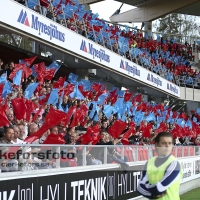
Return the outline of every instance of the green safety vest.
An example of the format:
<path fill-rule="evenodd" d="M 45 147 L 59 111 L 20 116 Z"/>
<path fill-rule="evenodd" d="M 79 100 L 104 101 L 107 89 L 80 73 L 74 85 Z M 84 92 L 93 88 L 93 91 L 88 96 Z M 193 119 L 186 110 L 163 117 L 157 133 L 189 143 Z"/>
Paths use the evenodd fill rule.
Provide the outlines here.
<path fill-rule="evenodd" d="M 147 167 L 147 173 L 148 179 L 150 184 L 155 184 L 163 179 L 167 166 L 173 161 L 177 159 L 172 155 L 171 155 L 166 162 L 161 165 L 162 166 L 156 167 L 155 164 L 156 157 L 151 158 L 148 162 Z M 160 200 L 180 200 L 179 191 L 180 183 L 182 176 L 182 171 L 181 169 L 179 179 L 175 181 L 172 185 L 170 185 L 166 191 L 166 194 L 162 197 L 158 199 Z"/>

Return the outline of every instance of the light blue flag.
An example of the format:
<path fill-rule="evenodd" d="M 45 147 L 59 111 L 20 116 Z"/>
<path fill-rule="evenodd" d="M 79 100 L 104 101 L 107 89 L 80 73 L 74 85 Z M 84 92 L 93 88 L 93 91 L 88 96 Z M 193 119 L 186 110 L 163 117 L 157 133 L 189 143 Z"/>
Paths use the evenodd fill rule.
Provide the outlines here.
<path fill-rule="evenodd" d="M 5 83 L 6 83 L 7 79 L 7 72 L 3 74 L 0 76 L 0 84 Z"/>
<path fill-rule="evenodd" d="M 192 123 L 190 119 L 189 118 L 185 124 L 185 126 L 190 128 L 191 130 L 192 128 Z"/>
<path fill-rule="evenodd" d="M 126 122 L 126 116 L 124 114 L 121 119 L 122 121 Z"/>
<path fill-rule="evenodd" d="M 64 91 L 63 91 L 61 96 L 60 99 L 58 109 L 64 112 L 64 110 L 61 105 L 62 105 L 64 93 Z M 67 106 L 66 105 L 66 107 L 67 107 Z"/>
<path fill-rule="evenodd" d="M 109 105 L 104 105 L 103 113 L 104 113 L 107 119 L 109 119 L 112 113 L 113 109 L 113 107 Z"/>
<path fill-rule="evenodd" d="M 105 93 L 101 94 L 98 98 L 98 101 L 96 103 L 100 105 L 102 105 L 103 104 L 105 100 L 108 95 L 107 93 Z"/>
<path fill-rule="evenodd" d="M 31 67 L 32 71 L 32 76 L 37 77 L 37 72 L 36 74 L 34 66 Z"/>
<path fill-rule="evenodd" d="M 3 98 L 7 96 L 6 95 L 10 94 L 12 92 L 12 88 L 10 83 L 8 80 L 4 85 L 2 95 Z"/>
<path fill-rule="evenodd" d="M 145 113 L 140 111 L 136 111 L 135 115 L 133 121 L 134 119 L 134 121 L 137 125 L 138 127 L 140 124 L 144 118 Z"/>
<path fill-rule="evenodd" d="M 114 107 L 113 112 L 114 114 L 118 112 L 123 106 L 124 100 L 124 98 L 118 98 L 113 107 Z"/>
<path fill-rule="evenodd" d="M 20 70 L 18 72 L 17 70 L 15 77 L 13 79 L 13 83 L 18 86 L 22 85 L 21 84 L 22 72 L 24 71 Z"/>
<path fill-rule="evenodd" d="M 197 123 L 195 122 L 197 122 L 197 118 L 195 117 L 193 117 L 193 122 Z"/>
<path fill-rule="evenodd" d="M 25 98 L 30 99 L 34 92 L 38 86 L 39 83 L 33 83 L 29 84 L 25 91 Z"/>
<path fill-rule="evenodd" d="M 118 93 L 118 97 L 124 97 L 125 91 L 123 90 L 119 90 Z"/>
<path fill-rule="evenodd" d="M 78 77 L 79 76 L 72 73 L 70 73 L 68 77 L 68 81 L 71 83 L 75 84 L 77 81 Z"/>
<path fill-rule="evenodd" d="M 86 90 L 90 90 L 91 86 L 91 82 L 90 81 L 85 79 L 81 79 L 81 80 L 82 81 L 78 82 L 84 86 L 83 89 Z"/>
<path fill-rule="evenodd" d="M 76 98 L 81 100 L 82 98 L 84 101 L 85 98 L 82 94 L 78 88 L 78 84 L 77 82 L 75 88 L 74 86 L 74 90 L 71 94 L 70 92 L 70 97 L 72 98 Z"/>
<path fill-rule="evenodd" d="M 97 105 L 96 109 L 96 113 L 93 119 L 96 123 L 99 119 L 99 113 L 100 109 Z"/>
<path fill-rule="evenodd" d="M 93 107 L 89 115 L 89 118 L 92 119 L 93 119 L 96 109 L 97 111 L 97 106 L 95 102 L 93 102 Z"/>
<path fill-rule="evenodd" d="M 152 121 L 156 121 L 156 118 L 154 113 L 150 113 L 147 117 L 146 115 L 145 121 L 149 122 Z"/>
<path fill-rule="evenodd" d="M 52 89 L 48 100 L 47 104 L 51 104 L 56 105 L 58 102 L 58 93 L 59 89 L 55 88 L 57 89 Z"/>
<path fill-rule="evenodd" d="M 54 75 L 55 75 L 61 66 L 62 65 L 60 65 L 55 61 L 51 63 L 47 68 L 48 69 L 53 69 L 51 68 L 56 69 Z"/>
<path fill-rule="evenodd" d="M 200 114 L 200 108 L 197 108 L 196 111 L 197 114 Z"/>

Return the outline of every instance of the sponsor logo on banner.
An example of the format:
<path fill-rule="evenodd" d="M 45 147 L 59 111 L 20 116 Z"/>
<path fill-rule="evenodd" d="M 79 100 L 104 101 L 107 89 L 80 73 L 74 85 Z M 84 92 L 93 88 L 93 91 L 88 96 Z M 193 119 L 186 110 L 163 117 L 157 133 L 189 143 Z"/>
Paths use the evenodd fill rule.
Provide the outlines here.
<path fill-rule="evenodd" d="M 38 35 L 40 35 L 44 34 L 49 36 L 50 40 L 54 39 L 58 40 L 62 42 L 65 42 L 65 33 L 62 32 L 58 30 L 57 26 L 50 23 L 50 24 L 43 23 L 38 17 L 33 14 L 32 15 L 32 19 L 31 24 L 30 26 L 29 19 L 27 13 L 27 12 L 22 9 L 17 20 L 17 22 L 25 25 L 28 27 L 29 27 L 38 31 Z"/>
<path fill-rule="evenodd" d="M 195 161 L 195 174 L 196 176 L 200 176 L 200 158 L 196 160 Z"/>
<path fill-rule="evenodd" d="M 82 40 L 80 47 L 80 50 L 93 56 L 93 60 L 94 59 L 96 58 L 100 60 L 100 62 L 104 61 L 108 63 L 110 63 L 110 57 L 108 54 L 107 55 L 105 50 L 100 48 L 100 49 L 95 48 L 94 45 L 89 42 L 88 41 L 88 46 L 85 40 Z"/>
<path fill-rule="evenodd" d="M 178 94 L 178 88 L 177 90 L 176 86 L 171 85 L 173 84 L 167 83 L 167 89 L 170 90 L 170 91 L 175 93 Z"/>
<path fill-rule="evenodd" d="M 122 198 L 127 199 L 139 196 L 137 192 L 137 186 L 140 179 L 140 172 L 115 172 L 91 171 L 87 172 L 57 175 L 51 176 L 38 177 L 21 179 L 7 180 L 3 182 L 0 191 L 0 199 L 5 200 L 51 200 L 78 200 L 90 199 L 103 200 L 103 199 L 110 200 L 112 199 L 119 200 Z"/>
<path fill-rule="evenodd" d="M 18 22 L 27 26 L 30 27 L 30 24 L 27 16 L 27 12 L 25 11 L 24 13 L 23 8 L 20 13 L 19 17 L 17 21 Z"/>
<path fill-rule="evenodd" d="M 148 73 L 147 78 L 147 80 L 157 85 L 158 86 L 162 86 L 162 81 L 158 78 L 160 77 L 156 77 L 152 74 Z"/>
<path fill-rule="evenodd" d="M 122 59 L 120 63 L 120 68 L 125 70 L 129 72 L 128 73 L 134 74 L 132 75 L 135 76 L 135 75 L 140 77 L 140 71 L 137 67 L 133 65 L 134 66 L 129 65 L 129 62 L 125 61 L 125 63 Z"/>
<path fill-rule="evenodd" d="M 194 169 L 193 171 L 194 167 L 194 160 L 190 158 L 186 159 L 181 159 L 180 162 L 183 174 L 181 182 L 185 182 L 193 179 L 194 177 Z"/>

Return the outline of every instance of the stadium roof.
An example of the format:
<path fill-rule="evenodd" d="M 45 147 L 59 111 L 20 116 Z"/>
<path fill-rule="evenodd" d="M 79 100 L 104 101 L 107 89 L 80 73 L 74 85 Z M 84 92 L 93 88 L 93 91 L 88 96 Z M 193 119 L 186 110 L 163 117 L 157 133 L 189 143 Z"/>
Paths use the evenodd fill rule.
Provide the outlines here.
<path fill-rule="evenodd" d="M 174 0 L 124 0 L 120 0 L 119 2 L 125 3 L 138 7 L 136 8 L 117 15 L 112 16 L 110 19 L 113 22 L 143 22 L 152 21 L 161 17 L 167 14 L 174 13 L 179 13 L 200 16 L 200 11 L 199 13 L 200 7 L 200 0 L 180 0 L 182 1 Z"/>
<path fill-rule="evenodd" d="M 111 22 L 117 22 L 121 23 L 126 22 L 139 22 L 152 21 L 161 17 L 167 14 L 173 13 L 190 14 L 188 15 L 200 16 L 200 0 L 116 0 L 116 1 L 127 4 L 137 7 L 137 8 L 125 12 L 114 16 L 110 17 Z M 103 0 L 78 0 L 84 3 L 85 3 L 89 4 L 99 2 Z"/>

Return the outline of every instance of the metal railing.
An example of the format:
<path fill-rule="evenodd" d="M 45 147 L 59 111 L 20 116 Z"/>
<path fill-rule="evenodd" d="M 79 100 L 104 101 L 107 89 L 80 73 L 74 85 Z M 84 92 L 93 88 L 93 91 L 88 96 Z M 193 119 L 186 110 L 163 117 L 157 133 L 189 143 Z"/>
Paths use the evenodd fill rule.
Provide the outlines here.
<path fill-rule="evenodd" d="M 125 164 L 128 162 L 133 162 L 144 161 L 148 160 L 156 154 L 155 147 L 153 146 L 120 145 L 110 146 L 104 145 L 46 145 L 36 144 L 38 145 L 28 144 L 19 145 L 0 144 L 0 168 L 1 172 L 8 172 L 25 171 L 45 169 L 60 168 L 80 166 L 93 165 L 98 165 L 114 163 Z M 174 146 L 172 154 L 178 158 L 191 156 L 200 155 L 200 147 L 190 146 Z"/>
<path fill-rule="evenodd" d="M 111 35 L 103 30 L 100 25 L 96 26 L 93 20 L 87 20 L 82 16 L 81 18 L 76 15 L 76 12 L 73 12 L 73 8 L 68 14 L 65 10 L 66 7 L 58 3 L 55 7 L 54 5 L 54 1 L 47 2 L 42 0 L 25 0 L 24 6 L 26 6 L 41 14 L 54 21 L 59 23 L 64 26 L 99 44 L 112 51 L 149 70 L 157 74 L 171 82 L 172 82 L 180 86 L 181 80 L 185 78 L 183 77 L 180 78 L 180 75 L 166 75 L 171 71 L 166 68 L 163 69 L 161 65 L 159 71 L 155 68 L 159 65 L 154 63 L 151 59 L 151 55 L 149 56 L 136 55 L 134 45 L 128 45 L 128 48 L 125 44 L 121 44 L 121 49 L 119 46 L 117 39 L 118 27 L 120 27 L 120 32 L 124 27 L 124 33 L 126 32 L 127 26 L 117 24 L 113 24 L 110 22 L 103 21 L 102 23 L 109 29 L 109 25 L 116 27 L 116 34 Z M 180 44 L 181 44 L 187 41 L 191 44 L 193 44 L 192 49 L 197 51 L 197 42 L 200 38 L 193 36 L 186 37 L 186 36 L 179 34 L 168 34 L 164 33 L 165 40 L 169 41 L 173 40 Z M 128 31 L 129 30 L 133 31 L 131 32 L 136 35 L 137 39 L 141 40 L 141 38 L 151 39 L 159 37 L 164 34 L 157 32 L 152 32 L 150 36 L 147 35 L 147 32 L 132 27 L 128 27 Z M 199 89 L 197 85 L 193 85 L 197 83 L 193 81 L 190 84 L 198 89 Z M 142 50 L 146 51 L 148 50 L 145 46 Z M 153 40 L 157 43 L 161 40 Z M 187 86 L 188 84 L 184 85 Z"/>

